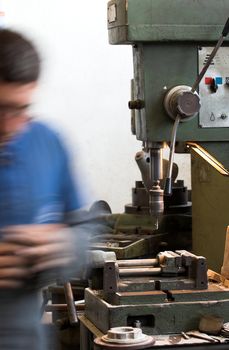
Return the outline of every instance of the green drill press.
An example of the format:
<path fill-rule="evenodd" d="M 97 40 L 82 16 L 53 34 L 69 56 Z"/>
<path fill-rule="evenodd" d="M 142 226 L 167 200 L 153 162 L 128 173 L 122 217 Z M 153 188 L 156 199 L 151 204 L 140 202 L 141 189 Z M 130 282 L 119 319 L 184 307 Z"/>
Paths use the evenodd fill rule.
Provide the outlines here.
<path fill-rule="evenodd" d="M 192 236 L 194 253 L 204 255 L 210 267 L 219 271 L 222 265 L 226 231 L 229 221 L 229 184 L 228 180 L 229 170 L 229 45 L 227 38 L 228 26 L 229 2 L 224 0 L 197 1 L 193 0 L 113 0 L 108 3 L 108 27 L 110 44 L 131 44 L 133 48 L 134 76 L 132 87 L 132 99 L 129 103 L 132 117 L 132 131 L 143 144 L 143 151 L 149 155 L 150 163 L 148 175 L 143 174 L 149 197 L 149 208 L 152 216 L 157 218 L 164 212 L 164 200 L 173 193 L 171 178 L 173 155 L 174 150 L 181 153 L 191 152 L 191 157 L 193 217 L 192 221 L 193 229 Z M 164 175 L 162 172 L 162 150 L 165 143 L 170 144 L 170 165 Z"/>
<path fill-rule="evenodd" d="M 175 190 L 173 174 L 173 152 L 191 153 L 193 220 L 193 253 L 206 257 L 209 267 L 218 271 L 222 265 L 226 230 L 229 223 L 229 170 L 229 44 L 227 37 L 229 30 L 229 2 L 224 0 L 112 0 L 108 3 L 108 20 L 109 40 L 111 44 L 130 44 L 133 48 L 134 76 L 130 102 L 132 131 L 143 144 L 142 153 L 137 157 L 147 195 L 149 212 L 155 221 L 159 221 L 164 212 L 164 206 Z M 196 275 L 199 285 L 190 290 L 190 286 L 185 287 L 186 282 L 179 277 L 179 271 L 173 281 L 171 274 L 175 266 L 180 271 L 184 268 L 177 265 L 178 260 L 185 263 L 185 268 L 197 266 L 196 261 L 203 258 L 182 250 L 174 252 L 167 251 L 157 255 L 156 264 L 163 277 L 152 278 L 153 261 L 145 259 L 111 261 L 105 262 L 102 273 L 103 283 L 96 288 L 93 284 L 85 292 L 85 318 L 81 320 L 81 345 L 85 350 L 90 348 L 90 339 L 105 333 L 111 328 L 123 326 L 128 334 L 128 327 L 140 325 L 145 333 L 157 337 L 154 347 L 162 349 L 182 348 L 181 333 L 197 329 L 202 316 L 214 315 L 229 322 L 229 288 L 218 284 L 208 284 L 200 270 L 204 267 L 204 260 L 199 261 L 200 269 Z M 163 175 L 162 156 L 164 144 L 170 144 L 169 164 Z M 179 332 L 179 337 L 168 339 L 167 345 L 160 343 L 160 336 Z M 96 347 L 119 349 L 123 346 L 119 344 L 106 345 L 102 342 L 96 342 Z M 215 349 L 226 349 L 224 344 L 216 344 Z M 207 347 L 196 347 L 189 344 L 193 349 L 202 349 Z M 163 268 L 168 268 L 167 272 L 163 275 Z"/>

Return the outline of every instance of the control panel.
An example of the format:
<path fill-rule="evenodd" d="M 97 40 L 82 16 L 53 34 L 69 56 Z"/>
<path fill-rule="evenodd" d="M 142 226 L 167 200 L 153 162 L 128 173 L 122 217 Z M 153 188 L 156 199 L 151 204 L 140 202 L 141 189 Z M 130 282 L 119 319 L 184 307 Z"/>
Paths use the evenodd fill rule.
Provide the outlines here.
<path fill-rule="evenodd" d="M 199 93 L 201 104 L 199 115 L 199 126 L 205 128 L 219 128 L 229 127 L 229 47 L 221 47 L 209 67 L 206 73 L 199 86 Z M 201 71 L 212 51 L 214 47 L 201 47 L 198 49 L 199 63 L 199 71 Z"/>

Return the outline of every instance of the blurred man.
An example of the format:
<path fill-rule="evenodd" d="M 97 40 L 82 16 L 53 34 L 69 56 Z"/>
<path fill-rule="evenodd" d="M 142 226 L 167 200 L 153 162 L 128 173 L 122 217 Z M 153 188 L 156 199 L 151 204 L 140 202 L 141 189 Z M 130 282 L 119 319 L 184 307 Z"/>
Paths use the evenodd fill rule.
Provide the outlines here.
<path fill-rule="evenodd" d="M 44 349 L 41 332 L 39 325 L 39 306 L 37 288 L 42 279 L 49 282 L 50 271 L 53 278 L 61 272 L 65 273 L 66 268 L 76 260 L 77 237 L 65 226 L 67 215 L 81 207 L 82 202 L 79 190 L 75 188 L 69 169 L 68 160 L 65 150 L 57 135 L 47 127 L 41 123 L 34 121 L 29 114 L 29 110 L 37 85 L 40 72 L 40 58 L 33 44 L 19 33 L 8 30 L 0 30 L 0 229 L 0 350 L 16 349 L 31 350 Z"/>

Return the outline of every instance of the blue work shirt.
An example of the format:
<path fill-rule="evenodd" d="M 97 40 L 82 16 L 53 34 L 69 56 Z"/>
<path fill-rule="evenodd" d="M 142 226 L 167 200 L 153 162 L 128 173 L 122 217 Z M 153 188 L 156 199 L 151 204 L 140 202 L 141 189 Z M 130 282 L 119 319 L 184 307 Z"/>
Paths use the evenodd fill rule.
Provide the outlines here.
<path fill-rule="evenodd" d="M 56 133 L 40 122 L 30 121 L 24 130 L 18 134 L 9 142 L 4 145 L 0 146 L 0 227 L 11 225 L 39 223 L 59 223 L 64 222 L 64 217 L 65 213 L 75 210 L 81 207 L 82 201 L 79 188 L 76 188 L 69 169 L 68 158 L 65 150 Z"/>
<path fill-rule="evenodd" d="M 63 223 L 66 213 L 76 210 L 82 205 L 80 191 L 73 180 L 69 168 L 68 159 L 65 150 L 56 133 L 40 122 L 31 121 L 22 132 L 18 133 L 10 142 L 0 146 L 0 227 L 11 225 L 46 223 Z M 44 336 L 40 324 L 40 305 L 35 282 L 28 281 L 30 287 L 17 290 L 0 290 L 0 350 L 42 350 L 46 349 Z"/>

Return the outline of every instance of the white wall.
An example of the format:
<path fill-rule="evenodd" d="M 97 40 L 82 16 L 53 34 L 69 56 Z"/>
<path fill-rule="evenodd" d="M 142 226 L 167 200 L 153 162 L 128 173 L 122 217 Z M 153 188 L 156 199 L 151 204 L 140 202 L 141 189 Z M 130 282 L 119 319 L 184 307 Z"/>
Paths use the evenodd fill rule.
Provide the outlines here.
<path fill-rule="evenodd" d="M 90 200 L 99 199 L 107 200 L 114 212 L 122 211 L 124 204 L 131 202 L 131 188 L 136 180 L 140 179 L 140 175 L 134 160 L 135 152 L 141 149 L 141 143 L 132 136 L 130 130 L 130 114 L 126 104 L 129 99 L 130 81 L 132 74 L 132 54 L 130 46 L 112 46 L 108 44 L 108 37 L 106 25 L 106 6 L 107 0 L 89 0 L 85 1 L 67 0 L 0 0 L 0 5 L 6 12 L 6 24 L 25 33 L 31 38 L 35 40 L 42 53 L 44 67 L 40 89 L 36 97 L 36 104 L 34 108 L 36 114 L 56 127 L 64 136 L 72 151 L 73 159 L 78 158 L 77 166 L 85 187 L 89 188 Z M 180 177 L 187 175 L 186 166 L 182 166 Z M 185 162 L 183 157 L 179 156 L 179 164 Z"/>

